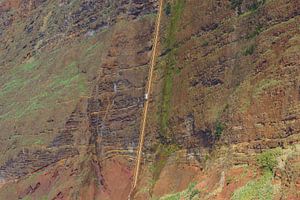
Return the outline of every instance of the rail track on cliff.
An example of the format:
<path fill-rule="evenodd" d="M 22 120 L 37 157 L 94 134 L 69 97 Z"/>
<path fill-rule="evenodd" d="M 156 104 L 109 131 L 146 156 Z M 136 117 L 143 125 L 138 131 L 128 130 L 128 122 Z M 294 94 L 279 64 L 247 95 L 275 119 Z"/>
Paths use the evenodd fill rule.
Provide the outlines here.
<path fill-rule="evenodd" d="M 136 188 L 138 180 L 141 163 L 143 146 L 144 145 L 145 133 L 146 124 L 148 113 L 149 105 L 149 101 L 151 93 L 153 78 L 154 69 L 156 62 L 156 53 L 158 45 L 161 20 L 163 9 L 163 0 L 159 0 L 158 15 L 156 20 L 155 31 L 152 54 L 150 62 L 150 66 L 148 74 L 148 79 L 146 87 L 146 93 L 147 97 L 145 98 L 145 102 L 142 117 L 140 131 L 140 135 L 138 147 L 137 152 L 136 163 L 134 172 L 134 176 L 132 186 L 132 188 L 128 198 L 130 200 L 132 197 L 132 195 Z"/>

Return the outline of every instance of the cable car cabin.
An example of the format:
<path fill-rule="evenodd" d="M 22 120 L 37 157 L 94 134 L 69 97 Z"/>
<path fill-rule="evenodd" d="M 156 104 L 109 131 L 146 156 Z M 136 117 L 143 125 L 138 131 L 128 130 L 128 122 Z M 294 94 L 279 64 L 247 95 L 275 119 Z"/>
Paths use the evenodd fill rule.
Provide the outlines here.
<path fill-rule="evenodd" d="M 145 97 L 144 95 L 145 100 L 148 100 L 148 93 L 145 93 Z"/>

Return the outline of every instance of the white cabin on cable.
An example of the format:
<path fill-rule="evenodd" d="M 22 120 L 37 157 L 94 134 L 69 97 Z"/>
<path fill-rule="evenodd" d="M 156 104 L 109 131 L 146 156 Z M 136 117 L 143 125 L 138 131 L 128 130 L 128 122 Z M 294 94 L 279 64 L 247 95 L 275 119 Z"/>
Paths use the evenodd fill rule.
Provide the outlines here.
<path fill-rule="evenodd" d="M 114 92 L 117 92 L 117 87 L 116 83 L 113 83 L 113 86 Z"/>

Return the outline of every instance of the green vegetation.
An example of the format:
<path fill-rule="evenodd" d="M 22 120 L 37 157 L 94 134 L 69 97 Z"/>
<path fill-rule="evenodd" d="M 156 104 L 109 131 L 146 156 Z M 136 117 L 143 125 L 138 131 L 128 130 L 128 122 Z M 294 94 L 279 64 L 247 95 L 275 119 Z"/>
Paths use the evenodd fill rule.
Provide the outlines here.
<path fill-rule="evenodd" d="M 255 49 L 255 45 L 253 44 L 251 45 L 246 48 L 245 49 L 243 52 L 243 54 L 244 56 L 251 55 L 253 54 Z"/>
<path fill-rule="evenodd" d="M 225 127 L 220 121 L 217 121 L 215 129 L 215 136 L 218 138 L 220 138 L 222 134 Z"/>
<path fill-rule="evenodd" d="M 262 26 L 257 26 L 253 32 L 249 33 L 246 37 L 246 39 L 250 39 L 254 38 L 259 35 L 262 31 Z"/>
<path fill-rule="evenodd" d="M 169 16 L 171 13 L 171 4 L 168 2 L 165 6 L 164 11 L 167 16 Z"/>
<path fill-rule="evenodd" d="M 33 59 L 31 59 L 21 66 L 20 65 L 20 69 L 24 70 L 25 71 L 31 71 L 35 69 L 37 66 L 38 68 L 39 63 L 32 58 Z"/>
<path fill-rule="evenodd" d="M 271 88 L 280 84 L 281 82 L 280 80 L 270 79 L 265 79 L 261 81 L 256 85 L 255 89 L 254 87 L 253 96 L 256 97 L 257 97 L 265 91 L 266 89 Z"/>
<path fill-rule="evenodd" d="M 163 92 L 161 110 L 160 118 L 161 137 L 166 138 L 167 138 L 168 126 L 170 107 L 170 103 L 172 94 L 173 86 L 173 77 L 176 72 L 176 66 L 175 68 L 176 62 L 175 56 L 176 50 L 176 34 L 178 30 L 178 26 L 180 18 L 184 8 L 185 1 L 183 0 L 176 0 L 172 6 L 171 4 L 171 15 L 170 24 L 167 29 L 167 35 L 165 43 L 165 45 L 168 51 L 169 51 L 166 57 L 166 59 L 165 66 L 163 66 L 164 74 L 165 76 L 163 86 Z"/>
<path fill-rule="evenodd" d="M 251 12 L 254 12 L 255 11 L 261 6 L 265 4 L 266 0 L 255 0 L 257 1 L 253 1 L 251 5 L 246 8 Z M 230 0 L 232 10 L 233 9 L 239 9 L 239 15 L 241 11 L 241 6 L 243 2 L 243 0 Z"/>
<path fill-rule="evenodd" d="M 201 46 L 204 47 L 208 46 L 209 44 L 210 43 L 206 40 L 204 41 L 203 42 Z"/>
<path fill-rule="evenodd" d="M 249 8 L 251 12 L 252 11 L 255 11 L 261 6 L 265 4 L 266 0 L 259 0 L 255 1 L 251 4 Z"/>
<path fill-rule="evenodd" d="M 62 73 L 55 77 L 50 85 L 49 85 L 52 89 L 63 88 L 65 89 L 70 87 L 74 85 L 73 83 L 75 83 L 77 86 L 78 90 L 80 93 L 84 93 L 86 90 L 85 83 L 84 85 L 84 80 L 80 75 L 79 70 L 77 67 L 77 66 L 76 62 L 73 62 L 67 66 Z"/>
<path fill-rule="evenodd" d="M 246 112 L 251 105 L 251 94 L 253 85 L 252 87 L 249 79 L 244 81 L 238 84 L 233 93 L 231 97 L 230 103 L 230 107 L 234 109 L 238 112 L 242 113 Z M 238 65 L 237 67 L 234 68 L 238 68 Z"/>
<path fill-rule="evenodd" d="M 191 183 L 186 190 L 174 194 L 170 194 L 160 198 L 159 200 L 182 200 L 180 199 L 190 200 L 197 199 L 200 193 L 201 192 L 197 189 L 195 189 L 196 183 Z"/>
<path fill-rule="evenodd" d="M 28 82 L 26 79 L 17 77 L 16 78 L 11 80 L 5 84 L 4 85 L 1 89 L 0 94 L 0 96 L 2 96 L 8 93 L 12 92 L 17 89 L 19 89 Z"/>
<path fill-rule="evenodd" d="M 231 199 L 232 200 L 271 200 L 273 199 L 273 195 L 275 188 L 272 184 L 272 181 L 273 175 L 270 171 L 266 171 L 262 177 L 256 180 L 254 180 L 249 182 L 244 186 L 236 190 L 233 195 Z"/>
<path fill-rule="evenodd" d="M 234 179 L 236 178 L 234 177 L 227 177 L 226 180 L 226 185 L 228 185 L 237 180 Z"/>
<path fill-rule="evenodd" d="M 167 49 L 168 47 L 171 51 L 175 46 L 176 40 L 176 32 L 177 32 L 179 27 L 178 27 L 180 19 L 184 9 L 185 1 L 186 0 L 176 0 L 174 4 L 174 5 L 171 6 L 171 20 L 168 28 L 167 29 L 167 34 L 166 43 Z"/>
<path fill-rule="evenodd" d="M 160 137 L 161 143 L 156 148 L 156 161 L 153 165 L 150 170 L 152 171 L 154 182 L 158 179 L 161 172 L 166 163 L 169 156 L 173 153 L 178 150 L 178 146 L 172 143 L 168 134 L 168 129 L 169 115 L 171 107 L 171 101 L 173 86 L 173 77 L 178 71 L 175 66 L 176 64 L 175 53 L 176 55 L 176 33 L 178 30 L 178 26 L 182 12 L 183 12 L 185 1 L 183 0 L 177 0 L 170 4 L 170 8 L 166 8 L 170 10 L 170 23 L 167 29 L 165 44 L 164 44 L 168 52 L 165 59 L 161 63 L 162 69 L 164 74 L 163 87 L 161 109 L 159 114 L 160 132 Z"/>
<path fill-rule="evenodd" d="M 274 172 L 274 168 L 278 165 L 277 158 L 277 157 L 281 155 L 281 150 L 277 148 L 278 149 L 272 149 L 264 152 L 257 156 L 257 161 L 261 168 L 265 170 L 266 171 Z"/>
<path fill-rule="evenodd" d="M 73 101 L 76 98 L 87 93 L 87 86 L 86 75 L 82 73 L 78 66 L 97 66 L 98 60 L 91 60 L 88 56 L 100 51 L 101 51 L 102 47 L 101 43 L 94 43 L 90 41 L 86 42 L 83 42 L 68 48 L 70 49 L 66 55 L 65 49 L 54 50 L 47 55 L 41 55 L 38 57 L 33 57 L 22 64 L 11 63 L 12 66 L 1 76 L 0 97 L 0 101 L 4 108 L 0 115 L 0 119 L 1 121 L 21 119 L 25 116 L 37 113 L 36 111 L 43 109 L 53 109 L 58 107 L 60 103 Z M 82 50 L 81 52 L 75 51 L 80 46 Z M 8 101 L 12 98 L 16 99 L 16 101 Z"/>
<path fill-rule="evenodd" d="M 155 164 L 154 162 L 152 166 L 150 166 L 150 171 L 152 172 L 154 181 L 158 180 L 159 176 L 167 161 L 168 156 L 169 157 L 179 149 L 180 148 L 176 145 L 172 144 L 169 145 L 165 144 L 159 144 L 159 145 L 157 148 L 157 152 L 155 153 L 156 159 Z"/>
<path fill-rule="evenodd" d="M 235 9 L 241 6 L 243 2 L 243 0 L 230 0 L 232 10 L 233 9 Z"/>
<path fill-rule="evenodd" d="M 281 155 L 281 149 L 277 148 L 275 149 L 268 150 L 262 153 L 257 156 L 257 161 L 260 166 L 263 170 L 263 175 L 259 179 L 255 180 L 249 182 L 244 186 L 235 191 L 231 199 L 232 200 L 253 200 L 251 199 L 260 200 L 272 200 L 275 191 L 275 187 L 272 183 L 274 171 L 274 168 L 278 165 L 277 158 L 277 157 Z"/>
<path fill-rule="evenodd" d="M 6 104 L 7 112 L 0 116 L 0 119 L 4 120 L 11 119 L 21 119 L 24 115 L 31 114 L 38 110 L 48 107 L 53 104 L 55 104 L 55 100 L 70 97 L 71 99 L 72 92 L 76 92 L 78 96 L 79 95 L 85 93 L 86 91 L 85 79 L 79 75 L 77 68 L 73 65 L 66 66 L 63 72 L 58 72 L 56 76 L 50 75 L 49 81 L 45 83 L 40 81 L 44 78 L 43 75 L 47 69 L 45 66 L 41 71 L 37 70 L 32 71 L 30 74 L 26 74 L 26 71 L 30 69 L 33 70 L 32 66 L 36 66 L 36 64 L 30 64 L 22 65 L 12 69 L 13 74 L 2 88 L 0 94 L 0 101 Z M 28 93 L 23 94 L 19 102 L 9 102 L 8 99 L 13 95 L 20 95 L 24 91 L 28 91 Z M 34 90 L 31 89 L 34 85 Z M 27 69 L 25 70 L 22 72 L 23 69 Z"/>
<path fill-rule="evenodd" d="M 95 43 L 90 46 L 86 47 L 87 49 L 85 51 L 86 56 L 88 56 L 88 57 L 93 55 L 95 54 L 97 49 L 101 49 L 103 46 L 103 44 L 98 42 Z"/>
<path fill-rule="evenodd" d="M 0 97 L 3 96 L 4 96 L 10 93 L 14 93 L 30 83 L 32 80 L 36 80 L 38 77 L 35 76 L 30 79 L 26 78 L 24 74 L 29 71 L 32 73 L 31 71 L 35 69 L 39 64 L 39 63 L 32 58 L 25 63 L 18 66 L 12 68 L 9 75 L 5 75 L 5 77 L 0 77 L 2 78 L 5 80 L 6 80 L 2 87 L 0 89 Z"/>

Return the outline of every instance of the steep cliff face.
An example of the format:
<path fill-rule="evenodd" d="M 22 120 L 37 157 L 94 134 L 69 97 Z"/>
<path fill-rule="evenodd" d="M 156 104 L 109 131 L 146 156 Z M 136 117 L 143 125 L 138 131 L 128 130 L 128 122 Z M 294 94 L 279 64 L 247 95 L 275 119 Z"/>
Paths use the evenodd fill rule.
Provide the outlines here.
<path fill-rule="evenodd" d="M 138 130 L 148 63 L 151 47 L 151 41 L 157 6 L 155 1 L 73 1 L 1 1 L 1 90 L 0 94 L 1 110 L 1 151 L 0 172 L 1 184 L 0 199 L 92 199 L 97 198 L 120 199 L 127 198 L 130 189 L 133 163 L 139 134 Z"/>
<path fill-rule="evenodd" d="M 166 1 L 163 30 L 161 37 L 161 52 L 156 70 L 156 83 L 151 111 L 153 114 L 148 127 L 146 152 L 149 158 L 144 165 L 140 189 L 137 195 L 140 199 L 160 197 L 167 194 L 186 189 L 189 183 L 195 183 L 185 191 L 167 197 L 173 199 L 188 198 L 189 192 L 203 199 L 299 199 L 299 167 L 299 146 L 299 43 L 299 5 L 296 1 L 184 1 Z M 293 172 L 287 172 L 290 166 Z M 272 171 L 270 176 L 266 171 Z"/>
<path fill-rule="evenodd" d="M 134 199 L 300 199 L 300 148 L 299 144 L 300 118 L 300 50 L 300 6 L 296 0 L 211 0 L 207 1 L 191 0 L 165 0 L 163 4 L 163 10 L 152 92 L 149 96 L 150 104 L 146 128 L 146 135 L 142 158 L 142 166 L 137 187 L 132 194 Z M 0 199 L 127 199 L 131 189 L 140 131 L 140 124 L 154 34 L 159 1 L 119 0 L 62 0 L 58 1 L 44 0 L 0 0 L 0 138 Z"/>

